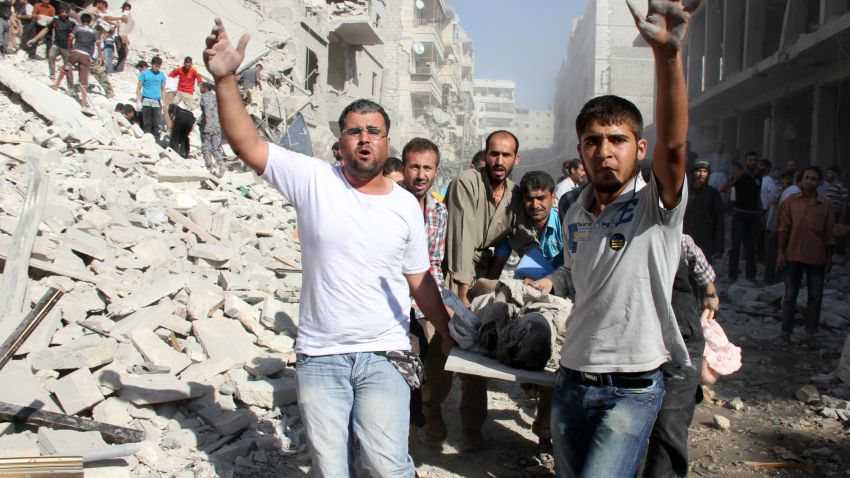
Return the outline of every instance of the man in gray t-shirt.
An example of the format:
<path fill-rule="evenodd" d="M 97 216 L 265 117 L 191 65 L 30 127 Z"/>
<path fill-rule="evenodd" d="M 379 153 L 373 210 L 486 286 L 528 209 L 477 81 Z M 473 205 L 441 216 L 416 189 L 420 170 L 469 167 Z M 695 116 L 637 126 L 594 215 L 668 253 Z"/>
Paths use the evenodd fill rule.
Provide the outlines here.
<path fill-rule="evenodd" d="M 261 76 L 263 69 L 263 65 L 258 63 L 252 68 L 248 68 L 241 73 L 239 77 L 241 83 L 243 95 L 243 99 L 245 103 L 252 104 L 254 99 L 253 96 L 253 91 L 256 89 L 261 89 Z"/>
<path fill-rule="evenodd" d="M 657 142 L 653 152 L 652 174 L 647 184 L 638 173 L 638 161 L 645 158 L 649 144 L 642 136 L 642 116 L 634 104 L 617 96 L 596 97 L 585 104 L 575 123 L 579 142 L 577 148 L 590 183 L 566 213 L 563 222 L 565 266 L 552 275 L 530 284 L 545 292 L 575 293 L 574 306 L 568 324 L 552 408 L 553 451 L 558 476 L 634 476 L 664 395 L 664 382 L 659 367 L 669 360 L 690 363 L 670 305 L 672 286 L 679 259 L 681 230 L 686 201 L 685 174 L 686 166 L 687 100 L 681 46 L 690 16 L 680 1 L 650 1 L 649 13 L 645 18 L 633 0 L 627 0 L 640 33 L 652 49 L 656 63 L 657 93 L 656 108 Z M 571 284 L 569 292 L 562 285 Z"/>

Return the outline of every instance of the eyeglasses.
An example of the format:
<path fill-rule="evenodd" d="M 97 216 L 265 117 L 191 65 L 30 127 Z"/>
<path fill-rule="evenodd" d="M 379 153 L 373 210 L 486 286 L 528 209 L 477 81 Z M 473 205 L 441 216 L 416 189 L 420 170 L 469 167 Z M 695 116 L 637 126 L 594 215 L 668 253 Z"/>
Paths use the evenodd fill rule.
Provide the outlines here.
<path fill-rule="evenodd" d="M 364 131 L 365 131 L 370 139 L 374 140 L 378 140 L 386 137 L 386 133 L 378 127 L 371 126 L 367 126 L 365 129 L 360 127 L 353 127 L 342 130 L 342 135 L 346 136 L 359 138 Z"/>

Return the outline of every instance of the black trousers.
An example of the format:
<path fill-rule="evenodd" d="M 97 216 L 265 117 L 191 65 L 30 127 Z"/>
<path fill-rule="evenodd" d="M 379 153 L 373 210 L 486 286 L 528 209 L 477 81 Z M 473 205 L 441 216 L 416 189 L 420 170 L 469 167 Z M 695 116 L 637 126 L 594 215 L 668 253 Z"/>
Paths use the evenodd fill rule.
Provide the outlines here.
<path fill-rule="evenodd" d="M 159 127 L 162 109 L 159 107 L 143 106 L 141 111 L 142 117 L 142 128 L 144 132 L 152 134 L 158 144 L 160 138 Z"/>
<path fill-rule="evenodd" d="M 789 334 L 793 331 L 796 303 L 804 272 L 807 278 L 807 296 L 805 329 L 807 333 L 813 333 L 818 330 L 825 275 L 825 265 L 814 265 L 788 261 L 785 266 L 785 290 L 783 298 L 783 308 L 782 331 Z"/>
<path fill-rule="evenodd" d="M 184 158 L 188 157 L 190 145 L 189 142 L 189 136 L 195 121 L 194 115 L 190 112 L 185 110 L 179 109 L 175 114 L 173 119 L 169 146 Z"/>
<path fill-rule="evenodd" d="M 729 278 L 733 280 L 737 278 L 739 274 L 739 257 L 741 246 L 743 246 L 745 261 L 745 272 L 747 280 L 755 280 L 757 268 L 756 261 L 756 243 L 759 235 L 760 219 L 758 212 L 752 214 L 735 211 L 732 218 L 731 248 L 729 254 L 728 274 Z"/>
<path fill-rule="evenodd" d="M 702 362 L 702 352 L 693 350 L 688 343 L 692 367 L 688 368 L 675 366 L 668 362 L 661 368 L 664 375 L 665 393 L 661 409 L 658 414 L 650 436 L 644 468 L 638 475 L 647 478 L 687 477 L 689 468 L 688 461 L 688 429 L 693 418 L 696 404 L 702 401 L 702 392 L 700 386 L 700 381 Z"/>

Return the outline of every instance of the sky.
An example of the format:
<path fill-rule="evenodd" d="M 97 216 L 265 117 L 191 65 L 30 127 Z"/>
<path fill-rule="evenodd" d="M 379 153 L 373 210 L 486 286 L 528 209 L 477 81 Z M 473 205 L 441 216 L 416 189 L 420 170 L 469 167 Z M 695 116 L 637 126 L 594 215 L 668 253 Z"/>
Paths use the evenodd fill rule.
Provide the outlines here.
<path fill-rule="evenodd" d="M 585 12 L 586 0 L 448 0 L 447 4 L 459 15 L 460 24 L 472 39 L 475 50 L 475 78 L 515 80 L 516 85 L 516 105 L 520 107 L 551 109 L 554 99 L 556 78 L 565 53 L 571 30 L 572 20 Z"/>

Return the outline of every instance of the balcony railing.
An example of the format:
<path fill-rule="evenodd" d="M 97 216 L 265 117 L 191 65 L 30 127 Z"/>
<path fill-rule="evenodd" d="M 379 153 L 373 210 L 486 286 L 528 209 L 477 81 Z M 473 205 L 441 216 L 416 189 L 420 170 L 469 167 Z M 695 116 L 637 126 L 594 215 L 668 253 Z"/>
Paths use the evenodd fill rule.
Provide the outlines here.
<path fill-rule="evenodd" d="M 433 63 L 417 63 L 414 67 L 414 74 L 421 75 L 433 75 L 436 70 L 436 65 Z"/>
<path fill-rule="evenodd" d="M 445 23 L 445 18 L 426 18 L 414 17 L 414 25 L 419 26 L 441 25 Z"/>

